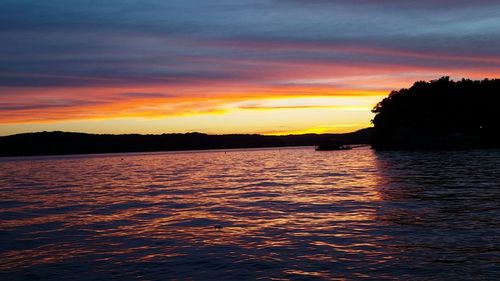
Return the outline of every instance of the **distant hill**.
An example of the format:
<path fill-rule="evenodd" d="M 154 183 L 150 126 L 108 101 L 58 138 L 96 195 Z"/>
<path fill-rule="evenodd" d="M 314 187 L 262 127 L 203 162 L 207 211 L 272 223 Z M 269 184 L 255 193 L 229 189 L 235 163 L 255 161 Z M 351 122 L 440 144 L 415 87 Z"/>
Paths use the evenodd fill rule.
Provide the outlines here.
<path fill-rule="evenodd" d="M 241 134 L 221 135 L 210 135 L 199 133 L 150 135 L 129 134 L 121 135 L 60 132 L 50 132 L 28 133 L 0 137 L 0 156 L 54 155 L 63 154 L 114 153 L 119 152 L 138 152 L 161 151 L 217 149 L 246 148 L 273 147 L 298 146 L 311 146 L 327 141 L 332 141 L 345 144 L 368 144 L 372 128 L 367 128 L 355 132 L 343 134 L 313 134 L 278 136 L 267 136 L 254 134 L 250 135 Z"/>
<path fill-rule="evenodd" d="M 373 120 L 374 128 L 371 144 L 374 149 L 451 149 L 500 147 L 500 79 L 476 81 L 465 79 L 458 81 L 453 81 L 446 77 L 428 82 L 416 82 L 411 88 L 394 91 L 386 98 L 376 105 L 373 111 L 376 115 Z"/>

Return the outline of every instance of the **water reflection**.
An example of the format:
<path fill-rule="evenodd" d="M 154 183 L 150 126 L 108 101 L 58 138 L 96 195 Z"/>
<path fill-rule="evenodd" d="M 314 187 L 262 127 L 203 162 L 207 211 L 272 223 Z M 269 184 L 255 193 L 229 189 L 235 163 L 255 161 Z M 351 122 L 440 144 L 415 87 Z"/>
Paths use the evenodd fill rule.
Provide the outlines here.
<path fill-rule="evenodd" d="M 477 151 L 381 152 L 376 154 L 378 171 L 380 175 L 379 191 L 384 203 L 377 211 L 377 221 L 386 221 L 390 224 L 394 239 L 391 247 L 404 253 L 401 257 L 421 275 L 431 277 L 438 275 L 442 278 L 451 279 L 475 279 L 479 277 L 492 280 L 499 276 L 500 245 L 498 241 L 500 222 L 500 187 L 498 183 L 500 172 L 500 150 L 478 150 Z"/>
<path fill-rule="evenodd" d="M 0 162 L 0 191 L 2 195 L 0 213 L 0 276 L 15 279 L 107 279 L 111 278 L 155 280 L 166 279 L 230 280 L 237 279 L 352 279 L 369 277 L 376 279 L 426 279 L 434 276 L 459 278 L 473 273 L 486 278 L 497 272 L 499 245 L 494 238 L 498 235 L 498 188 L 495 176 L 499 168 L 498 151 L 451 153 L 375 153 L 368 149 L 326 152 L 317 152 L 312 149 L 282 149 L 278 150 L 247 150 L 223 152 L 143 154 L 4 160 Z"/>

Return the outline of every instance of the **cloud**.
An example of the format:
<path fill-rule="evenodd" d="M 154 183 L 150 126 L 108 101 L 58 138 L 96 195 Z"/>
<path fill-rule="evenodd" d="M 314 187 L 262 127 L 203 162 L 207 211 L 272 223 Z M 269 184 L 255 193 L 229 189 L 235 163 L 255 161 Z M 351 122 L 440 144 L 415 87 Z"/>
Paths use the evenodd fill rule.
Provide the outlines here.
<path fill-rule="evenodd" d="M 96 102 L 84 101 L 78 100 L 80 101 L 65 101 L 57 103 L 44 103 L 22 104 L 18 104 L 0 103 L 0 111 L 20 111 L 43 110 L 51 110 L 59 108 L 78 107 L 99 104 Z"/>
<path fill-rule="evenodd" d="M 175 96 L 170 94 L 156 93 L 149 93 L 133 92 L 129 92 L 127 93 L 121 93 L 120 96 L 127 98 L 164 98 L 175 97 Z"/>
<path fill-rule="evenodd" d="M 500 36 L 497 31 L 499 6 L 492 1 L 481 1 L 481 5 L 471 5 L 464 1 L 419 1 L 416 5 L 425 11 L 411 9 L 414 4 L 403 4 L 399 1 L 378 1 L 375 7 L 365 8 L 373 1 L 237 1 L 213 1 L 201 3 L 197 1 L 135 1 L 105 2 L 91 6 L 89 1 L 11 1 L 0 2 L 0 25 L 3 29 L 0 38 L 3 43 L 0 47 L 0 86 L 69 86 L 174 83 L 184 84 L 234 80 L 257 82 L 269 75 L 262 68 L 263 76 L 256 75 L 254 66 L 238 63 L 247 61 L 264 66 L 269 62 L 288 61 L 314 65 L 318 62 L 328 62 L 333 66 L 340 64 L 373 65 L 403 65 L 419 67 L 480 67 L 499 68 L 498 61 L 488 62 L 485 58 L 500 56 Z M 435 9 L 441 5 L 452 5 L 445 11 Z M 407 8 L 389 12 L 394 6 Z"/>

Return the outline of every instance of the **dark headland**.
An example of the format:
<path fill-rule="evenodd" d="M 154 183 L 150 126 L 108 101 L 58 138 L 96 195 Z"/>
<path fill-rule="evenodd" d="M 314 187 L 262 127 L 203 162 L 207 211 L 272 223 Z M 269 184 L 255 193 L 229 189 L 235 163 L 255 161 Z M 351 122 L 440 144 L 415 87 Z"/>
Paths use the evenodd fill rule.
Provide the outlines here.
<path fill-rule="evenodd" d="M 390 95 L 377 104 L 373 111 L 376 114 L 373 121 L 374 129 L 371 143 L 373 148 L 378 149 L 457 149 L 480 148 L 500 148 L 500 79 L 471 80 L 465 79 L 458 81 L 450 80 L 448 76 L 428 82 L 418 81 L 410 88 L 391 92 Z"/>
<path fill-rule="evenodd" d="M 252 134 L 211 135 L 199 133 L 148 135 L 130 134 L 120 135 L 59 132 L 50 132 L 28 133 L 0 137 L 0 156 L 58 155 L 65 154 L 116 153 L 121 152 L 142 152 L 165 151 L 194 150 L 219 149 L 252 148 L 297 146 L 313 146 L 323 142 L 333 142 L 347 144 L 368 144 L 372 128 L 367 128 L 355 132 L 342 134 L 312 134 L 277 136 L 271 136 Z"/>

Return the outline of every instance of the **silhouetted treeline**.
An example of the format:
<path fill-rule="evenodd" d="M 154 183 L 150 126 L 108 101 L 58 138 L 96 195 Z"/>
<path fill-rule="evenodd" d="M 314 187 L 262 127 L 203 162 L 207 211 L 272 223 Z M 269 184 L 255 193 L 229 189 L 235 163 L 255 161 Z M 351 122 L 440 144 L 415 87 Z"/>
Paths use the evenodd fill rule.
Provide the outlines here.
<path fill-rule="evenodd" d="M 314 134 L 279 136 L 247 135 L 210 135 L 198 133 L 152 135 L 141 135 L 137 134 L 117 135 L 58 132 L 51 132 L 29 133 L 0 137 L 0 156 L 43 155 L 100 153 L 164 151 L 245 148 L 272 147 L 297 146 L 311 146 L 326 141 L 333 141 L 348 144 L 367 144 L 370 138 L 371 128 L 351 133 L 343 134 L 324 134 L 320 135 Z"/>
<path fill-rule="evenodd" d="M 391 92 L 389 96 L 377 104 L 373 111 L 376 115 L 373 120 L 374 130 L 371 145 L 377 149 L 449 149 L 493 147 L 500 147 L 500 79 L 476 81 L 465 79 L 458 81 L 452 81 L 447 76 L 430 82 L 417 82 L 410 88 Z"/>

